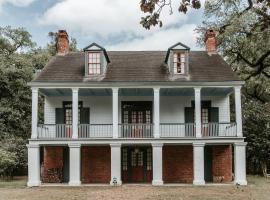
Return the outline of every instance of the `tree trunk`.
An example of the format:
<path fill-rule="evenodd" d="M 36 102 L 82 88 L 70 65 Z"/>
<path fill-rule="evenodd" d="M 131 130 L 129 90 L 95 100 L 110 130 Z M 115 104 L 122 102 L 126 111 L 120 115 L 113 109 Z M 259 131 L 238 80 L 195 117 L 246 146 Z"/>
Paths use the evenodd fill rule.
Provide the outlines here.
<path fill-rule="evenodd" d="M 264 177 L 267 178 L 267 165 L 265 161 L 261 161 L 261 166 L 262 172 Z"/>

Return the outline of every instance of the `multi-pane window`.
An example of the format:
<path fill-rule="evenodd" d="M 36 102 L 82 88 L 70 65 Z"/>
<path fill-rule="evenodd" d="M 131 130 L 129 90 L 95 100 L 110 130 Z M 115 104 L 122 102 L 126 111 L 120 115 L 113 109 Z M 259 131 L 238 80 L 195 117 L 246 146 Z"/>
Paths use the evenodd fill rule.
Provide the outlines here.
<path fill-rule="evenodd" d="M 174 53 L 173 61 L 174 71 L 175 74 L 183 74 L 184 72 L 186 59 L 185 57 L 185 53 L 181 53 L 177 52 L 179 53 Z"/>
<path fill-rule="evenodd" d="M 71 125 L 72 123 L 72 102 L 63 102 L 64 114 L 64 118 L 65 124 Z M 79 102 L 78 117 L 78 122 L 80 125 L 80 114 L 82 106 L 82 102 Z"/>
<path fill-rule="evenodd" d="M 208 108 L 202 108 L 201 116 L 202 120 L 202 123 L 208 123 L 209 122 L 208 115 Z"/>
<path fill-rule="evenodd" d="M 92 74 L 100 74 L 101 68 L 101 59 L 100 52 L 89 52 L 88 57 L 88 67 L 90 76 Z"/>
<path fill-rule="evenodd" d="M 123 153 L 122 158 L 122 168 L 123 170 L 127 170 L 128 166 L 127 155 L 127 148 L 124 148 L 122 152 Z"/>
<path fill-rule="evenodd" d="M 147 170 L 152 170 L 152 150 L 153 149 L 149 148 L 147 150 Z"/>

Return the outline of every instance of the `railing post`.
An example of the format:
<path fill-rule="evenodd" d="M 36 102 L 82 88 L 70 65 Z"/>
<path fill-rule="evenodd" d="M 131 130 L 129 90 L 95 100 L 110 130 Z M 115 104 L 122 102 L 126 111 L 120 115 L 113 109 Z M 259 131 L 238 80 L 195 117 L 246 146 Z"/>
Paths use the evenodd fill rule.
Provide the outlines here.
<path fill-rule="evenodd" d="M 160 122 L 160 88 L 155 88 L 153 89 L 154 93 L 154 138 L 159 138 L 160 136 L 160 128 L 159 130 Z"/>
<path fill-rule="evenodd" d="M 194 88 L 195 98 L 195 119 L 196 133 L 196 137 L 202 137 L 201 130 L 201 88 L 197 87 L 198 88 Z"/>
<path fill-rule="evenodd" d="M 243 136 L 242 131 L 242 117 L 241 100 L 241 86 L 236 86 L 235 88 L 234 86 L 235 100 L 235 111 L 236 121 L 237 131 L 237 135 L 238 137 L 242 137 Z"/>
<path fill-rule="evenodd" d="M 32 88 L 32 125 L 31 123 L 32 129 L 31 138 L 34 139 L 36 139 L 38 136 L 37 131 L 38 115 L 38 88 Z"/>
<path fill-rule="evenodd" d="M 72 88 L 72 138 L 77 139 L 78 137 L 78 93 L 79 89 L 77 88 Z"/>
<path fill-rule="evenodd" d="M 112 104 L 113 120 L 113 138 L 118 138 L 118 94 L 119 88 L 112 88 Z"/>

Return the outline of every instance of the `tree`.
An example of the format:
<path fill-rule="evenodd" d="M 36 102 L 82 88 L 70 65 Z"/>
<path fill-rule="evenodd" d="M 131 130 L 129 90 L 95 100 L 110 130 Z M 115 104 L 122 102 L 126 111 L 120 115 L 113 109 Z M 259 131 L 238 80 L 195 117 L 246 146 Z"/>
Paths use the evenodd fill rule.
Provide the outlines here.
<path fill-rule="evenodd" d="M 160 12 L 161 14 L 163 8 L 167 6 L 170 8 L 170 14 L 174 13 L 173 12 L 172 4 L 172 0 L 141 0 L 140 5 L 141 11 L 148 14 L 144 17 L 141 18 L 141 22 L 140 22 L 144 28 L 149 29 L 153 26 L 157 25 L 162 26 L 162 20 L 160 20 Z M 248 0 L 243 4 L 247 7 L 243 10 L 253 10 L 259 15 L 263 17 L 263 20 L 267 20 L 265 22 L 269 24 L 269 17 L 267 9 L 269 9 L 270 5 L 270 4 L 269 0 Z M 201 0 L 178 0 L 179 4 L 178 11 L 186 14 L 189 8 L 197 9 L 201 8 Z M 235 0 L 237 1 L 229 0 L 215 0 L 211 1 L 207 0 L 205 4 L 213 5 L 212 10 L 218 9 L 220 7 L 224 5 L 236 4 L 240 4 L 241 0 Z"/>
<path fill-rule="evenodd" d="M 33 42 L 30 34 L 23 28 L 12 28 L 8 26 L 6 27 L 0 27 L 0 134 L 0 176 L 11 176 L 16 170 L 27 167 L 27 161 L 26 146 L 27 140 L 30 136 L 31 132 L 31 91 L 27 83 L 31 81 L 36 70 L 38 69 L 42 69 L 51 57 L 56 54 L 55 44 L 51 41 L 45 48 L 37 47 L 35 43 Z M 71 44 L 71 49 L 76 51 L 76 40 L 72 39 Z"/>
<path fill-rule="evenodd" d="M 256 167 L 255 171 L 261 171 L 266 178 L 267 174 L 267 167 L 270 163 L 270 153 L 269 155 L 270 149 L 270 110 L 268 104 L 264 104 L 258 101 L 254 101 L 249 99 L 245 99 L 243 106 L 244 116 L 244 121 L 243 125 L 244 131 L 244 135 L 248 143 L 247 148 L 247 159 L 248 163 Z"/>

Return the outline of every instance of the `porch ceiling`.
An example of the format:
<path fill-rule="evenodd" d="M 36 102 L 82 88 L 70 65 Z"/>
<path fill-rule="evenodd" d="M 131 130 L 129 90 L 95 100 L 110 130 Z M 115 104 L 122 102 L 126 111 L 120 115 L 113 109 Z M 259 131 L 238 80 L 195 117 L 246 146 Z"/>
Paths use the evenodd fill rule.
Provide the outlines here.
<path fill-rule="evenodd" d="M 162 88 L 160 91 L 160 95 L 163 96 L 193 96 L 194 94 L 194 89 L 192 88 Z M 149 88 L 142 89 L 129 88 L 130 89 L 124 88 L 126 89 L 119 89 L 119 96 L 153 96 L 153 89 Z M 110 96 L 113 94 L 112 93 L 111 89 L 107 88 L 99 89 L 94 89 L 83 88 L 79 89 L 79 96 Z M 222 96 L 230 94 L 233 90 L 233 88 L 202 88 L 201 93 L 202 96 Z M 58 88 L 52 89 L 47 89 L 41 88 L 40 91 L 43 95 L 48 96 L 71 96 L 72 94 L 72 90 L 70 89 L 62 89 Z"/>

